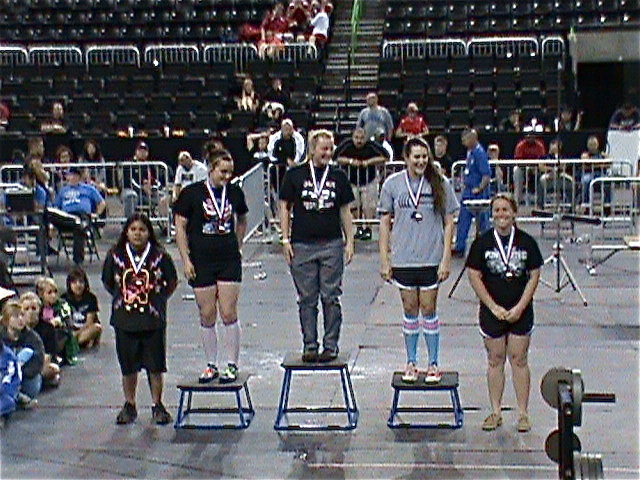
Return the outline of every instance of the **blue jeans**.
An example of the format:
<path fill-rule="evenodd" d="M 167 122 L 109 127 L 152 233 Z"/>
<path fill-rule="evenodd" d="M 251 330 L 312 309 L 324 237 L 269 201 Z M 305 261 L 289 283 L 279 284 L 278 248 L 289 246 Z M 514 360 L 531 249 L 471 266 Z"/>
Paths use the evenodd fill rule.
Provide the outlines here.
<path fill-rule="evenodd" d="M 31 398 L 36 398 L 41 391 L 43 379 L 41 374 L 37 374 L 37 375 L 31 378 L 24 378 L 22 379 L 20 391 Z"/>
<path fill-rule="evenodd" d="M 319 346 L 317 325 L 319 297 L 322 304 L 324 321 L 324 328 L 323 345 L 324 349 L 333 352 L 338 352 L 338 343 L 342 319 L 341 305 L 339 299 L 342 292 L 341 287 L 344 265 L 344 250 L 342 238 L 328 241 L 301 243 L 297 242 L 293 244 L 294 256 L 290 267 L 290 271 L 297 291 L 299 314 L 305 352 L 318 351 Z"/>
<path fill-rule="evenodd" d="M 459 252 L 465 252 L 468 233 L 470 228 L 472 219 L 475 215 L 466 208 L 462 202 L 460 209 L 460 212 L 458 217 L 455 250 Z M 491 227 L 489 219 L 490 215 L 488 211 L 483 211 L 477 215 L 476 222 L 476 227 L 481 234 Z M 463 201 L 467 199 L 464 197 Z"/>

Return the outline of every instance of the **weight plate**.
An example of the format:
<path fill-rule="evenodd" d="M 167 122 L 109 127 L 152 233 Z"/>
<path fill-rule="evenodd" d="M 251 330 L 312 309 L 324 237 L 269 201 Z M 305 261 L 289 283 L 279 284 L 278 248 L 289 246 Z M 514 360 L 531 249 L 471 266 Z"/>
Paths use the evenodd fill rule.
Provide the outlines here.
<path fill-rule="evenodd" d="M 591 480 L 589 476 L 589 461 L 588 454 L 583 454 L 581 457 L 580 461 L 581 471 L 581 476 L 580 478 L 587 480 Z"/>
<path fill-rule="evenodd" d="M 549 459 L 550 459 L 556 463 L 559 463 L 560 455 L 560 432 L 556 429 L 549 434 L 545 442 L 545 451 Z M 573 440 L 574 460 L 581 450 L 581 443 L 579 437 L 573 432 Z"/>
<path fill-rule="evenodd" d="M 556 367 L 549 370 L 544 376 L 541 383 L 541 394 L 546 403 L 553 408 L 558 408 L 558 383 L 561 381 L 565 382 L 569 385 L 572 385 L 573 373 L 571 370 L 561 367 Z"/>
<path fill-rule="evenodd" d="M 582 414 L 582 401 L 584 389 L 584 384 L 582 379 L 580 370 L 574 369 L 572 373 L 572 386 L 573 408 L 573 424 L 576 426 L 581 426 Z"/>
<path fill-rule="evenodd" d="M 581 453 L 577 451 L 574 451 L 573 457 L 574 477 L 576 479 L 580 480 L 583 478 L 581 472 Z"/>
<path fill-rule="evenodd" d="M 596 462 L 596 477 L 594 477 L 598 480 L 604 480 L 604 476 L 602 458 L 600 454 L 597 454 L 596 457 L 597 457 Z"/>

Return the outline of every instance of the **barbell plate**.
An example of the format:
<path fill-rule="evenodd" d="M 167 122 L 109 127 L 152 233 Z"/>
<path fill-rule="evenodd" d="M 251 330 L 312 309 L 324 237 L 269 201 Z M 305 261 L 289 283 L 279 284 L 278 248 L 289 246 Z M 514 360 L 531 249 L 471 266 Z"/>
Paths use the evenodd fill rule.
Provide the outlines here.
<path fill-rule="evenodd" d="M 580 462 L 581 468 L 581 478 L 586 480 L 590 480 L 589 473 L 589 461 L 588 454 L 584 453 L 586 454 L 582 454 Z"/>
<path fill-rule="evenodd" d="M 544 376 L 541 383 L 541 394 L 546 403 L 553 408 L 558 409 L 558 385 L 561 381 L 566 383 L 571 386 L 573 378 L 573 373 L 571 370 L 561 367 L 556 367 L 549 370 Z"/>
<path fill-rule="evenodd" d="M 594 477 L 598 480 L 604 480 L 604 476 L 602 458 L 600 454 L 596 455 L 597 459 L 596 464 L 596 477 Z"/>
<path fill-rule="evenodd" d="M 555 463 L 559 463 L 560 455 L 560 433 L 558 428 L 550 433 L 545 441 L 545 451 L 549 459 L 555 462 Z M 574 456 L 581 451 L 581 443 L 579 437 L 574 433 L 572 433 L 573 439 L 573 446 Z"/>
<path fill-rule="evenodd" d="M 580 370 L 574 369 L 572 373 L 572 382 L 571 389 L 572 387 L 573 409 L 573 424 L 576 426 L 581 426 L 582 414 L 582 403 L 584 388 L 584 384 L 582 379 Z"/>

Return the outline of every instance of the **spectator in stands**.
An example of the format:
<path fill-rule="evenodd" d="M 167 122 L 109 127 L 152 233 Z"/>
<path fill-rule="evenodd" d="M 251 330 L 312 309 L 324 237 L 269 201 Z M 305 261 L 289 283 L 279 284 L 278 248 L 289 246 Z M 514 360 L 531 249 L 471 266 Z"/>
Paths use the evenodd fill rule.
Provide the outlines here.
<path fill-rule="evenodd" d="M 492 173 L 492 182 L 495 182 L 495 188 L 493 189 L 495 192 L 499 192 L 506 191 L 506 183 L 507 179 L 506 174 L 507 173 L 503 167 L 494 164 L 490 166 Z M 490 162 L 498 162 L 500 159 L 500 148 L 497 143 L 493 143 L 488 145 L 487 150 L 488 157 Z"/>
<path fill-rule="evenodd" d="M 312 32 L 308 39 L 310 43 L 320 49 L 325 45 L 328 39 L 328 34 L 330 26 L 330 21 L 326 7 L 321 2 L 312 2 L 312 10 L 314 14 L 313 18 L 309 21 L 312 28 Z"/>
<path fill-rule="evenodd" d="M 9 122 L 11 114 L 11 111 L 8 104 L 2 100 L 0 103 L 0 132 L 3 132 L 9 129 Z"/>
<path fill-rule="evenodd" d="M 9 300 L 2 307 L 2 326 L 4 330 L 3 340 L 17 355 L 21 365 L 22 380 L 20 390 L 29 399 L 35 399 L 42 389 L 43 380 L 42 373 L 45 354 L 44 345 L 39 335 L 27 325 L 27 320 L 22 311 L 21 304 L 14 300 Z"/>
<path fill-rule="evenodd" d="M 275 164 L 290 167 L 301 162 L 305 151 L 305 140 L 301 133 L 295 130 L 292 120 L 287 118 L 281 122 L 281 129 L 277 132 L 270 136 L 268 146 L 269 155 Z"/>
<path fill-rule="evenodd" d="M 79 167 L 70 167 L 66 174 L 67 184 L 59 191 L 54 203 L 55 207 L 70 215 L 59 215 L 50 210 L 50 220 L 59 232 L 73 232 L 73 261 L 79 265 L 83 263 L 87 231 L 90 225 L 92 214 L 100 216 L 106 208 L 106 202 L 97 189 L 91 185 L 79 183 L 81 174 Z"/>
<path fill-rule="evenodd" d="M 194 160 L 188 151 L 181 151 L 178 155 L 178 165 L 176 172 L 172 194 L 172 205 L 176 201 L 182 189 L 193 183 L 206 180 L 208 173 L 206 165 L 198 160 Z"/>
<path fill-rule="evenodd" d="M 478 140 L 478 135 L 476 129 L 465 129 L 461 135 L 462 143 L 467 149 L 466 165 L 464 179 L 464 189 L 462 195 L 462 202 L 458 219 L 455 249 L 451 252 L 454 257 L 464 257 L 467 238 L 472 218 L 476 218 L 476 228 L 482 233 L 490 228 L 489 211 L 482 211 L 478 213 L 472 213 L 465 205 L 464 200 L 475 200 L 488 199 L 490 195 L 489 185 L 491 178 L 491 172 L 486 151 Z"/>
<path fill-rule="evenodd" d="M 523 139 L 517 143 L 514 152 L 514 159 L 519 160 L 536 160 L 543 159 L 546 155 L 546 147 L 543 140 L 538 138 L 532 131 L 528 131 Z M 513 171 L 514 189 L 514 197 L 517 203 L 523 202 L 523 184 L 525 181 L 525 174 L 527 184 L 526 188 L 529 193 L 535 193 L 536 185 L 537 168 L 531 168 L 527 167 L 515 166 Z"/>
<path fill-rule="evenodd" d="M 281 79 L 276 77 L 272 79 L 272 82 L 270 87 L 266 92 L 264 96 L 264 102 L 275 102 L 281 104 L 285 109 L 289 107 L 290 97 L 289 92 L 283 88 L 283 84 Z"/>
<path fill-rule="evenodd" d="M 309 5 L 305 0 L 293 0 L 289 5 L 286 13 L 289 24 L 289 30 L 295 38 L 299 35 L 301 35 L 308 29 L 310 16 Z"/>
<path fill-rule="evenodd" d="M 258 44 L 258 53 L 259 57 L 263 59 L 268 58 L 272 59 L 276 57 L 278 53 L 282 51 L 284 47 L 284 42 L 271 30 L 267 30 L 264 39 L 260 40 Z"/>
<path fill-rule="evenodd" d="M 333 153 L 333 158 L 347 173 L 353 188 L 356 201 L 353 207 L 359 211 L 359 218 L 364 221 L 375 219 L 376 206 L 378 195 L 379 176 L 378 167 L 388 161 L 389 157 L 388 152 L 378 143 L 367 139 L 365 132 L 362 127 L 358 127 L 353 132 L 351 137 L 342 141 Z M 370 240 L 372 236 L 371 227 L 358 225 L 355 235 L 355 239 Z"/>
<path fill-rule="evenodd" d="M 258 110 L 260 103 L 260 98 L 254 87 L 253 80 L 250 78 L 245 78 L 243 82 L 242 89 L 240 96 L 236 98 L 237 109 L 243 111 L 250 111 L 256 113 Z"/>
<path fill-rule="evenodd" d="M 41 185 L 37 183 L 36 174 L 33 168 L 29 163 L 22 168 L 22 179 L 20 183 L 30 189 L 34 189 L 34 198 L 35 206 L 37 209 L 41 209 L 49 205 L 49 196 L 48 191 L 44 189 Z"/>
<path fill-rule="evenodd" d="M 66 145 L 62 144 L 57 147 L 55 152 L 54 163 L 61 164 L 66 164 L 75 163 L 74 155 L 71 149 Z M 62 186 L 64 179 L 64 173 L 61 169 L 57 169 L 52 172 L 53 180 L 56 192 L 59 191 Z"/>
<path fill-rule="evenodd" d="M 69 131 L 69 127 L 64 117 L 64 107 L 62 102 L 54 102 L 52 106 L 51 118 L 48 119 L 42 122 L 40 131 L 46 134 L 65 134 Z"/>
<path fill-rule="evenodd" d="M 259 118 L 259 126 L 273 132 L 280 128 L 284 113 L 284 109 L 283 105 L 277 102 L 266 102 L 264 105 Z"/>
<path fill-rule="evenodd" d="M 580 176 L 582 195 L 582 199 L 584 203 L 588 203 L 590 199 L 589 187 L 592 180 L 606 175 L 605 169 L 600 166 L 596 166 L 592 164 L 583 165 L 581 172 L 577 172 Z M 595 135 L 590 135 L 587 140 L 587 150 L 581 154 L 581 160 L 596 160 L 605 159 L 609 156 L 603 150 L 601 152 L 599 138 Z M 610 196 L 610 190 L 606 185 L 601 187 L 604 191 L 606 201 L 608 201 Z"/>
<path fill-rule="evenodd" d="M 390 139 L 393 138 L 393 120 L 388 110 L 384 107 L 378 105 L 378 95 L 374 92 L 370 92 L 366 98 L 367 107 L 366 107 L 360 112 L 357 120 L 356 127 L 361 127 L 365 129 L 366 135 L 369 139 L 375 135 L 376 131 L 380 128 L 384 128 L 386 134 L 386 138 Z"/>
<path fill-rule="evenodd" d="M 267 132 L 261 132 L 259 133 L 251 134 L 247 135 L 247 149 L 253 165 L 260 163 L 263 163 L 266 169 L 269 162 L 269 155 L 268 150 L 269 136 Z"/>
<path fill-rule="evenodd" d="M 33 137 L 28 140 L 28 147 L 27 160 L 36 173 L 38 183 L 44 188 L 48 190 L 49 181 L 50 177 L 49 173 L 45 170 L 43 165 L 50 162 L 45 156 L 44 138 L 40 137 Z"/>
<path fill-rule="evenodd" d="M 24 165 L 27 161 L 25 153 L 20 149 L 16 148 L 12 150 L 10 163 L 16 165 Z"/>
<path fill-rule="evenodd" d="M 563 131 L 568 132 L 574 131 L 578 131 L 581 127 L 583 112 L 579 111 L 574 115 L 573 111 L 568 105 L 563 105 L 560 111 L 560 115 L 554 119 L 553 126 L 555 132 Z"/>
<path fill-rule="evenodd" d="M 386 138 L 384 129 L 379 128 L 376 132 L 373 138 L 374 142 L 378 143 L 388 154 L 388 161 L 390 162 L 394 161 L 394 153 L 393 146 L 388 142 Z"/>
<path fill-rule="evenodd" d="M 225 149 L 224 142 L 222 137 L 219 133 L 215 133 L 209 136 L 211 137 L 203 144 L 202 161 L 205 163 L 207 163 L 213 152 L 217 152 Z"/>
<path fill-rule="evenodd" d="M 266 38 L 266 32 L 269 31 L 273 32 L 276 36 L 280 37 L 289 30 L 289 23 L 285 15 L 284 3 L 278 2 L 274 4 L 273 9 L 266 13 L 261 25 L 261 38 L 264 42 Z"/>
<path fill-rule="evenodd" d="M 407 113 L 401 120 L 398 127 L 395 132 L 396 137 L 404 139 L 413 136 L 424 136 L 429 133 L 429 129 L 423 115 L 419 113 L 418 105 L 414 102 L 410 102 L 407 107 Z"/>
<path fill-rule="evenodd" d="M 124 206 L 124 214 L 127 218 L 131 216 L 139 206 L 147 207 L 152 210 L 161 202 L 161 191 L 162 185 L 158 179 L 156 169 L 149 166 L 128 166 L 123 169 L 123 184 L 122 199 Z M 132 161 L 141 163 L 146 162 L 150 162 L 149 153 L 149 147 L 146 142 L 140 141 L 136 147 Z"/>
<path fill-rule="evenodd" d="M 546 165 L 540 165 L 539 170 L 541 174 L 540 179 L 540 186 L 537 193 L 537 206 L 544 209 L 551 201 L 560 200 L 561 203 L 567 204 L 571 204 L 574 190 L 574 178 L 565 171 L 564 167 L 560 168 L 548 164 Z M 548 153 L 544 158 L 556 161 L 563 158 L 562 149 L 563 145 L 560 139 L 556 138 L 550 141 L 549 146 Z"/>
<path fill-rule="evenodd" d="M 514 132 L 519 133 L 523 130 L 521 112 L 517 109 L 515 109 L 510 112 L 508 116 L 500 121 L 499 130 L 505 132 Z"/>
<path fill-rule="evenodd" d="M 102 167 L 91 167 L 89 168 L 84 168 L 82 172 L 82 182 L 91 184 L 99 190 L 103 196 L 107 194 L 107 177 L 106 168 Z M 97 140 L 93 139 L 89 139 L 84 142 L 82 153 L 81 152 L 79 159 L 79 163 L 104 163 L 105 160 L 102 154 Z"/>
<path fill-rule="evenodd" d="M 20 296 L 20 304 L 25 320 L 26 326 L 34 331 L 39 322 L 42 303 L 40 297 L 34 292 L 29 291 L 24 293 Z M 60 365 L 52 361 L 51 355 L 45 352 L 41 372 L 45 386 L 58 386 L 60 379 Z"/>
<path fill-rule="evenodd" d="M 630 102 L 626 102 L 620 108 L 615 111 L 610 120 L 609 127 L 611 129 L 627 130 L 640 129 L 640 110 Z"/>
<path fill-rule="evenodd" d="M 438 163 L 440 167 L 444 173 L 446 177 L 451 178 L 453 161 L 447 150 L 448 148 L 448 139 L 443 135 L 439 135 L 434 138 L 434 162 Z"/>

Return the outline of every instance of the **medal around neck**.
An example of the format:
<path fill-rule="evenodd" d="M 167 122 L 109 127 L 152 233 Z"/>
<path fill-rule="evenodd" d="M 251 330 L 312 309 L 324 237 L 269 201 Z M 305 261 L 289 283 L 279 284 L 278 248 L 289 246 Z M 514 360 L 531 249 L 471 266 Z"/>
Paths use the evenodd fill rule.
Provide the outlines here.
<path fill-rule="evenodd" d="M 320 210 L 320 200 L 323 189 L 328 175 L 329 169 L 329 165 L 326 166 L 323 173 L 319 183 L 318 184 L 317 178 L 315 173 L 315 169 L 312 161 L 309 162 L 311 174 L 315 199 L 312 209 L 318 211 Z"/>
<path fill-rule="evenodd" d="M 206 183 L 207 188 L 209 197 L 212 203 L 216 213 L 218 217 L 218 223 L 217 230 L 220 235 L 228 232 L 224 224 L 223 216 L 226 206 L 227 201 L 226 194 L 226 185 L 223 186 L 222 189 L 221 199 L 219 205 L 214 194 L 213 188 L 209 180 Z"/>
<path fill-rule="evenodd" d="M 419 201 L 424 181 L 424 176 L 421 175 L 416 194 L 414 194 L 410 184 L 408 171 L 405 171 L 405 181 L 411 202 L 414 207 L 414 210 L 411 215 L 411 218 L 418 223 L 422 221 L 424 217 L 418 210 Z"/>
<path fill-rule="evenodd" d="M 512 226 L 510 231 L 508 243 L 506 252 L 502 240 L 495 227 L 493 231 L 495 241 L 500 255 L 501 260 L 505 267 L 505 276 L 506 280 L 510 281 L 515 278 L 515 274 L 512 270 L 510 266 L 510 260 L 513 250 L 513 245 L 515 233 L 515 228 Z"/>

